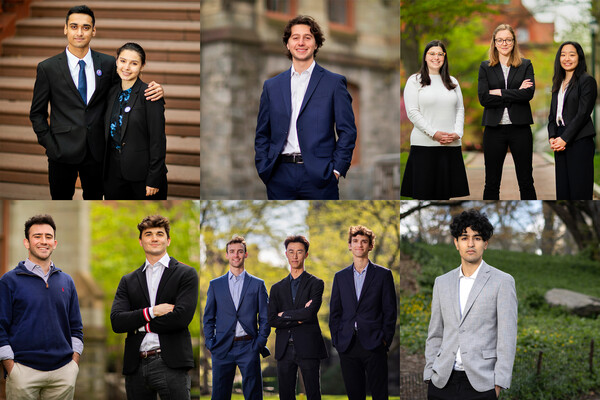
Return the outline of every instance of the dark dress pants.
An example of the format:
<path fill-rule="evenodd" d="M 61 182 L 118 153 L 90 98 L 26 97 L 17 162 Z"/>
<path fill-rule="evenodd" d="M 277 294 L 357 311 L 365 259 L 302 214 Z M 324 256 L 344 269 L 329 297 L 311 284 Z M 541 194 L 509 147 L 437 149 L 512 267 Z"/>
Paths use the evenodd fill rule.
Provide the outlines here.
<path fill-rule="evenodd" d="M 384 346 L 382 345 L 373 350 L 367 350 L 362 347 L 357 337 L 355 335 L 347 351 L 339 353 L 342 372 L 347 394 L 349 400 L 366 400 L 366 387 L 365 376 L 367 381 L 373 400 L 388 400 L 388 375 L 387 354 Z"/>
<path fill-rule="evenodd" d="M 85 159 L 80 164 L 68 164 L 48 159 L 48 176 L 51 196 L 53 200 L 72 200 L 75 190 L 76 181 L 79 174 L 83 192 L 82 195 L 84 200 L 102 200 L 103 192 L 102 163 L 95 160 L 91 152 L 87 149 Z"/>
<path fill-rule="evenodd" d="M 300 368 L 308 400 L 321 400 L 320 383 L 320 360 L 317 358 L 312 358 L 306 359 L 298 357 L 293 344 L 288 344 L 282 359 L 277 361 L 277 371 L 279 386 L 279 398 L 282 400 L 296 400 L 296 385 L 298 368 Z"/>
<path fill-rule="evenodd" d="M 593 163 L 595 147 L 593 135 L 567 144 L 564 151 L 555 152 L 556 195 L 558 200 L 592 200 L 593 194 L 594 165 Z M 558 131 L 560 136 L 561 130 L 565 127 L 559 127 Z"/>
<path fill-rule="evenodd" d="M 267 194 L 269 200 L 339 200 L 338 182 L 333 172 L 327 185 L 321 188 L 313 184 L 306 171 L 304 164 L 284 163 L 279 162 L 274 166 L 272 176 L 267 184 Z"/>
<path fill-rule="evenodd" d="M 470 383 L 464 371 L 453 371 L 448 382 L 444 388 L 437 388 L 430 380 L 428 387 L 428 400 L 497 400 L 495 389 L 483 392 L 479 392 L 474 389 Z"/>
<path fill-rule="evenodd" d="M 187 370 L 170 368 L 166 365 L 159 353 L 158 354 L 149 357 L 141 359 L 138 368 L 134 374 L 125 376 L 126 382 L 126 390 L 128 400 L 157 400 L 157 395 L 159 395 L 161 400 L 190 400 L 191 378 Z"/>
<path fill-rule="evenodd" d="M 121 154 L 112 148 L 107 156 L 106 171 L 104 175 L 105 200 L 165 200 L 167 197 L 167 190 L 168 190 L 166 178 L 159 187 L 159 191 L 154 196 L 146 196 L 146 181 L 130 181 L 125 179 L 122 175 L 120 155 Z"/>
<path fill-rule="evenodd" d="M 483 196 L 484 200 L 499 200 L 500 187 L 504 162 L 508 149 L 510 149 L 514 162 L 520 193 L 521 200 L 537 200 L 532 173 L 533 140 L 530 125 L 499 125 L 495 127 L 486 126 L 484 131 L 483 142 L 485 169 L 485 186 Z"/>
<path fill-rule="evenodd" d="M 245 400 L 263 400 L 262 383 L 262 376 L 259 353 L 252 349 L 253 340 L 247 340 L 245 341 L 234 341 L 232 347 L 223 360 L 212 356 L 212 370 L 213 374 L 212 387 L 212 400 L 227 400 L 231 399 L 234 378 L 237 365 L 239 367 L 242 377 L 242 388 Z"/>

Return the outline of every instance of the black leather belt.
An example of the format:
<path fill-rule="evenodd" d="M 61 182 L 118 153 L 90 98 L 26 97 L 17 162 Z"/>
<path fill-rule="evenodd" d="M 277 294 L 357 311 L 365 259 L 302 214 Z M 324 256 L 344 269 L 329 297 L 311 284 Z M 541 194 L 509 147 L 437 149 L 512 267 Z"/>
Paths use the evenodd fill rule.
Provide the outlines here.
<path fill-rule="evenodd" d="M 253 336 L 247 335 L 244 336 L 234 337 L 234 342 L 237 341 L 246 341 L 254 339 L 251 337 Z"/>
<path fill-rule="evenodd" d="M 288 163 L 303 164 L 303 159 L 301 154 L 282 154 L 278 157 L 282 163 Z"/>

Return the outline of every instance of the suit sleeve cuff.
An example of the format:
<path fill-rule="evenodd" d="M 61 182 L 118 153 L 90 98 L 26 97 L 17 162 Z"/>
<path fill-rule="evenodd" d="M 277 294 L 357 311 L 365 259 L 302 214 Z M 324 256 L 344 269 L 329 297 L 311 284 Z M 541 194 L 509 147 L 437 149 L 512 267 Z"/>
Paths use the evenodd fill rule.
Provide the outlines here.
<path fill-rule="evenodd" d="M 152 333 L 152 331 L 150 329 L 150 324 L 148 323 L 144 326 L 147 333 Z"/>

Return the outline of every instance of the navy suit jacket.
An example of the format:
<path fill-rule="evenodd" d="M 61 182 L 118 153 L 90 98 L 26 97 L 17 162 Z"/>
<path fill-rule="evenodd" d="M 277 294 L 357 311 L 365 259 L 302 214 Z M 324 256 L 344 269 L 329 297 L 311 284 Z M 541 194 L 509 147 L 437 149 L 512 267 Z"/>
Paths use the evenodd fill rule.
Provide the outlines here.
<path fill-rule="evenodd" d="M 240 298 L 240 302 L 237 311 L 230 293 L 227 274 L 211 280 L 208 291 L 203 320 L 206 347 L 210 350 L 212 355 L 219 359 L 223 359 L 231 348 L 235 335 L 236 324 L 238 320 L 248 335 L 252 336 L 253 340 L 252 347 L 256 352 L 260 352 L 265 346 L 270 332 L 268 321 L 268 296 L 264 281 L 251 275 L 246 272 Z"/>
<path fill-rule="evenodd" d="M 104 157 L 104 117 L 107 94 L 112 85 L 120 81 L 116 71 L 115 57 L 91 50 L 94 67 L 96 88 L 88 104 L 84 103 L 71 76 L 65 50 L 59 54 L 43 61 L 37 65 L 37 74 L 30 111 L 30 119 L 39 143 L 45 148 L 48 158 L 54 161 L 70 164 L 77 164 L 83 161 L 88 148 L 96 161 L 102 162 Z M 48 101 L 51 105 L 50 122 L 48 124 Z"/>
<path fill-rule="evenodd" d="M 390 270 L 369 261 L 365 279 L 360 296 L 360 300 L 357 300 L 354 283 L 353 264 L 335 274 L 330 303 L 330 316 L 329 323 L 333 345 L 340 352 L 345 352 L 349 347 L 353 336 L 355 321 L 357 325 L 357 336 L 363 348 L 372 350 L 383 344 L 388 350 L 394 336 L 397 317 L 397 306 L 395 290 L 392 274 Z"/>
<path fill-rule="evenodd" d="M 335 168 L 343 177 L 349 169 L 357 135 L 353 111 L 351 105 L 352 99 L 347 90 L 345 77 L 331 72 L 316 64 L 313 70 L 300 110 L 297 121 L 297 129 L 299 144 L 307 173 L 316 186 L 325 187 L 330 181 Z M 289 69 L 265 82 L 260 101 L 255 140 L 255 163 L 259 176 L 265 184 L 270 180 L 278 157 L 284 148 L 288 135 L 291 117 L 291 70 Z"/>

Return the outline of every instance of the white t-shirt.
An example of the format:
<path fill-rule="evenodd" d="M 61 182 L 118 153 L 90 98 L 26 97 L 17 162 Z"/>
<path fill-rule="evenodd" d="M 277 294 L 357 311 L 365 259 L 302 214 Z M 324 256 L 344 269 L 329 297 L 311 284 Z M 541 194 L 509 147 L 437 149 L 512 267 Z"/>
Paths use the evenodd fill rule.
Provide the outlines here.
<path fill-rule="evenodd" d="M 438 146 L 461 146 L 461 139 L 463 135 L 464 115 L 464 108 L 462 94 L 457 80 L 451 76 L 451 80 L 457 86 L 452 90 L 448 90 L 444 85 L 440 75 L 430 75 L 432 84 L 422 87 L 419 74 L 414 74 L 409 77 L 404 90 L 404 101 L 407 114 L 414 127 L 411 133 L 411 145 L 433 147 Z M 436 131 L 442 131 L 457 134 L 460 138 L 451 143 L 443 145 L 432 138 Z"/>

